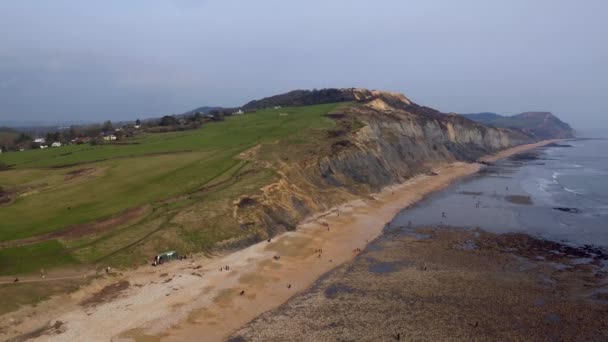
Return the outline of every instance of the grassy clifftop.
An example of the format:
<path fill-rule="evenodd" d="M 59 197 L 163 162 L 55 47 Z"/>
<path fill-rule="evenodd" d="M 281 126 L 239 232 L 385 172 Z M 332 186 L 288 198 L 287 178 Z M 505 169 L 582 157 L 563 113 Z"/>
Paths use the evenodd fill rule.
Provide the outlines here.
<path fill-rule="evenodd" d="M 276 172 L 240 157 L 241 153 L 256 146 L 273 145 L 292 152 L 292 158 L 298 158 L 298 151 L 313 147 L 317 139 L 335 124 L 324 115 L 336 109 L 338 103 L 303 107 L 261 110 L 253 114 L 230 117 L 223 122 L 210 124 L 194 131 L 144 135 L 119 145 L 73 145 L 60 148 L 1 154 L 0 161 L 14 166 L 11 170 L 0 172 L 0 185 L 3 189 L 3 202 L 0 206 L 0 275 L 33 271 L 42 266 L 57 266 L 63 263 L 95 263 L 103 260 L 123 264 L 139 263 L 160 250 L 174 248 L 183 251 L 198 251 L 211 248 L 214 243 L 253 232 L 244 232 L 231 215 L 232 201 L 244 194 L 253 193 L 276 179 Z M 49 265 L 48 259 L 57 261 Z"/>

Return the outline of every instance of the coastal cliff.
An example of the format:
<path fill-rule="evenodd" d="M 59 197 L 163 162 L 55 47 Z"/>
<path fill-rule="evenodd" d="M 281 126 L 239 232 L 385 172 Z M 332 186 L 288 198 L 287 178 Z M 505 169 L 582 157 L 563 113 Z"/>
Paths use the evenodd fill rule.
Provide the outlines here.
<path fill-rule="evenodd" d="M 511 116 L 504 116 L 493 113 L 464 114 L 463 116 L 487 126 L 507 128 L 514 130 L 519 130 L 538 139 L 563 138 L 573 138 L 576 134 L 570 125 L 562 121 L 550 112 L 526 112 Z"/>
<path fill-rule="evenodd" d="M 340 203 L 376 192 L 387 186 L 403 182 L 418 174 L 433 174 L 432 169 L 442 164 L 458 161 L 472 162 L 485 155 L 518 145 L 534 142 L 537 138 L 520 130 L 488 127 L 455 114 L 444 114 L 430 108 L 418 105 L 401 94 L 353 88 L 330 92 L 334 98 L 352 100 L 352 104 L 345 106 L 338 111 L 328 114 L 335 122 L 335 128 L 329 131 L 326 138 L 317 148 L 317 153 L 294 162 L 276 161 L 268 165 L 277 171 L 281 177 L 279 181 L 263 189 L 261 194 L 254 196 L 245 196 L 235 202 L 235 215 L 242 227 L 262 227 L 266 234 L 258 234 L 256 241 L 283 231 L 293 229 L 308 216 L 324 211 Z M 266 105 L 281 105 L 281 96 L 271 100 L 258 101 Z M 250 158 L 255 160 L 255 154 L 265 147 L 261 147 L 251 152 Z M 297 101 L 305 103 L 309 100 L 299 97 Z"/>

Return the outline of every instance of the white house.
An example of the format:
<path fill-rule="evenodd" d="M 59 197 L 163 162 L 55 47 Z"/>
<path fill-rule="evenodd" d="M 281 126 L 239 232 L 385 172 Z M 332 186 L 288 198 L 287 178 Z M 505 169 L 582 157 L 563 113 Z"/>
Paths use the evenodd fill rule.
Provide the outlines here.
<path fill-rule="evenodd" d="M 244 111 L 241 109 L 239 109 L 239 110 L 233 113 L 233 115 L 240 115 L 244 114 Z"/>
<path fill-rule="evenodd" d="M 34 143 L 44 144 L 45 142 L 45 138 L 36 138 L 34 141 Z"/>
<path fill-rule="evenodd" d="M 49 147 L 46 145 L 40 145 L 40 149 L 45 149 Z"/>
<path fill-rule="evenodd" d="M 283 107 L 279 106 L 275 106 L 274 109 L 280 109 Z"/>
<path fill-rule="evenodd" d="M 135 125 L 134 128 L 136 129 L 138 129 L 142 126 L 138 125 Z"/>
<path fill-rule="evenodd" d="M 51 145 L 51 147 L 60 147 L 63 145 L 59 142 L 53 142 Z"/>
<path fill-rule="evenodd" d="M 114 135 L 108 135 L 103 137 L 103 139 L 106 141 L 114 141 L 118 138 Z"/>

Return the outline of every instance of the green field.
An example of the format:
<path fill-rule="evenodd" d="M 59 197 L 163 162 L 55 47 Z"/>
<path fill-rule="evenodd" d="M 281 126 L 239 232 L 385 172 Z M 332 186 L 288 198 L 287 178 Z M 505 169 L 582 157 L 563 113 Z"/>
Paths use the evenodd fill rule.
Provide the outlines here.
<path fill-rule="evenodd" d="M 198 251 L 211 249 L 216 242 L 244 234 L 231 217 L 231 201 L 243 194 L 252 193 L 276 179 L 274 172 L 237 157 L 243 152 L 259 144 L 276 146 L 283 151 L 295 151 L 312 146 L 335 123 L 323 115 L 347 104 L 327 104 L 313 106 L 262 110 L 252 114 L 228 117 L 223 122 L 209 123 L 196 130 L 170 133 L 144 134 L 118 144 L 98 145 L 73 145 L 50 149 L 0 154 L 0 162 L 13 166 L 10 170 L 0 172 L 0 187 L 13 194 L 10 203 L 0 205 L 0 244 L 5 246 L 0 252 L 0 275 L 32 272 L 40 268 L 74 264 L 91 264 L 103 261 L 120 265 L 141 264 L 152 252 L 167 248 L 178 248 L 183 251 Z M 138 208 L 138 214 L 97 228 L 87 228 L 93 222 L 113 217 Z"/>

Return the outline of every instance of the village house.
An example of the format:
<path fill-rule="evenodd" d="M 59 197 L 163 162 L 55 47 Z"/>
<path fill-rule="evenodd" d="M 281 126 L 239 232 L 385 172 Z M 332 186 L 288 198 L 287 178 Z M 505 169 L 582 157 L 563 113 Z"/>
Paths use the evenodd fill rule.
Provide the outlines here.
<path fill-rule="evenodd" d="M 237 110 L 239 111 L 233 112 L 233 115 L 240 115 L 244 114 L 244 111 L 241 109 Z"/>
<path fill-rule="evenodd" d="M 45 149 L 49 147 L 46 145 L 40 145 L 40 147 L 39 145 L 40 149 Z M 22 148 L 20 151 L 23 150 Z"/>
<path fill-rule="evenodd" d="M 51 145 L 51 147 L 60 147 L 62 146 L 61 142 L 53 142 Z"/>
<path fill-rule="evenodd" d="M 34 141 L 34 143 L 44 144 L 46 142 L 45 139 L 46 138 L 36 138 Z"/>
<path fill-rule="evenodd" d="M 118 138 L 114 135 L 106 135 L 108 136 L 104 136 L 103 139 L 105 141 L 114 141 Z"/>

